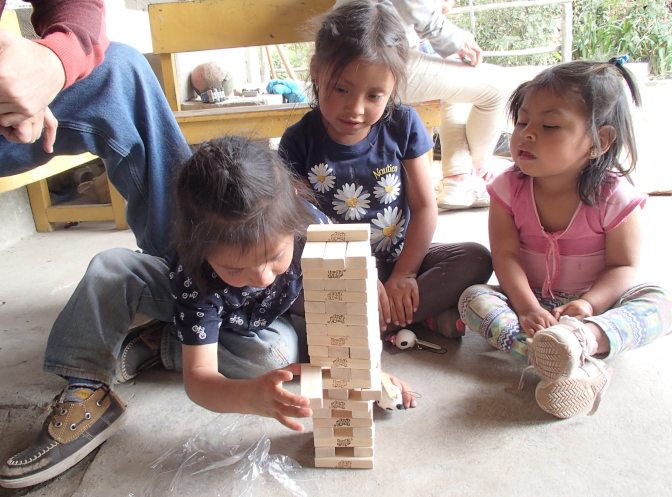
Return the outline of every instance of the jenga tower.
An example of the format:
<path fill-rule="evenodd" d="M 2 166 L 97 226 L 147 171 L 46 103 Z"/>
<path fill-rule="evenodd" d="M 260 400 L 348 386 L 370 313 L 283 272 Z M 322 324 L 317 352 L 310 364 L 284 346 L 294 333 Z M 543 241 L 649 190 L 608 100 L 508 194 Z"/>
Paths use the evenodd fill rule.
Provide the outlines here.
<path fill-rule="evenodd" d="M 375 258 L 371 256 L 370 240 L 370 224 L 348 224 L 344 225 L 311 225 L 308 229 L 308 236 L 302 259 L 308 346 L 311 365 L 303 364 L 301 372 L 301 394 L 310 398 L 314 421 L 315 466 L 329 468 L 373 468 L 374 429 L 372 411 L 372 401 L 381 399 L 381 381 L 380 360 L 382 348 L 380 337 L 378 314 L 377 274 Z"/>

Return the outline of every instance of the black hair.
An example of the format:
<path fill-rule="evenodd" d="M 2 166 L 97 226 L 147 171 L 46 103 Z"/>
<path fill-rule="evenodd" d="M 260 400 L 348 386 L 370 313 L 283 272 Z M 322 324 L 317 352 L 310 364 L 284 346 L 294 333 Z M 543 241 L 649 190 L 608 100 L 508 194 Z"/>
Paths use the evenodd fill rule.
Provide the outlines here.
<path fill-rule="evenodd" d="M 635 168 L 637 160 L 637 153 L 633 126 L 628 103 L 619 75 L 625 79 L 636 107 L 641 105 L 641 98 L 632 73 L 622 65 L 623 59 L 615 56 L 606 63 L 593 61 L 573 61 L 550 67 L 539 74 L 531 81 L 521 84 L 514 92 L 508 101 L 508 116 L 515 124 L 525 96 L 533 91 L 541 89 L 549 89 L 555 94 L 574 99 L 582 108 L 587 119 L 588 132 L 598 151 L 598 156 L 590 160 L 588 166 L 582 171 L 578 187 L 581 201 L 593 207 L 598 200 L 604 200 L 601 194 L 601 186 L 615 174 L 627 177 Z M 606 153 L 601 153 L 598 131 L 604 125 L 614 127 L 616 134 L 616 138 Z M 628 167 L 621 163 L 621 152 L 626 148 Z"/>
<path fill-rule="evenodd" d="M 191 275 L 196 285 L 204 291 L 206 279 L 203 270 L 206 256 L 218 247 L 239 247 L 242 253 L 287 234 L 305 238 L 308 225 L 316 221 L 311 209 L 302 197 L 314 202 L 314 194 L 286 166 L 276 153 L 264 143 L 237 136 L 228 136 L 208 141 L 198 145 L 192 157 L 185 161 L 176 184 L 176 248 L 187 273 Z"/>
<path fill-rule="evenodd" d="M 311 59 L 311 70 L 320 73 L 325 70 L 330 70 L 329 87 L 339 79 L 347 65 L 356 60 L 377 64 L 382 64 L 389 68 L 393 75 L 395 84 L 382 118 L 388 121 L 397 105 L 396 99 L 400 89 L 406 86 L 406 66 L 408 59 L 408 42 L 403 22 L 393 8 L 387 5 L 366 0 L 358 0 L 341 6 L 328 13 L 323 19 L 315 40 L 315 52 Z M 314 106 L 318 107 L 319 93 L 320 89 L 313 83 Z"/>

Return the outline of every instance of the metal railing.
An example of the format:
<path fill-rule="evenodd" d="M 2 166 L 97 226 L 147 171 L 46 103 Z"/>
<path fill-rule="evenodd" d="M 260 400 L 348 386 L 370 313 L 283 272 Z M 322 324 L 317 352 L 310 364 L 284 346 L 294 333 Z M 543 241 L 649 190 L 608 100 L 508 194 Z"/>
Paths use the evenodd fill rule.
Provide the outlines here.
<path fill-rule="evenodd" d="M 466 7 L 458 7 L 451 9 L 450 13 L 469 13 L 471 20 L 471 30 L 475 35 L 475 12 L 512 8 L 521 8 L 535 6 L 558 4 L 562 4 L 561 37 L 561 44 L 549 46 L 515 50 L 487 51 L 483 53 L 483 57 L 502 56 L 517 56 L 539 54 L 560 51 L 563 62 L 571 61 L 572 57 L 572 2 L 567 0 L 540 0 L 518 1 L 494 4 L 480 5 L 473 5 L 472 0 L 470 0 L 470 6 Z"/>

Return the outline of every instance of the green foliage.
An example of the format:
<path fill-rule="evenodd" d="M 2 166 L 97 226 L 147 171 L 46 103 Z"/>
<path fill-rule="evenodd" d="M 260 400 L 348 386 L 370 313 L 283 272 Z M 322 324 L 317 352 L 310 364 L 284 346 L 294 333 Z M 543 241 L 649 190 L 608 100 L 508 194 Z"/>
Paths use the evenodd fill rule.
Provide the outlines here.
<path fill-rule="evenodd" d="M 573 59 L 605 60 L 614 55 L 628 54 L 631 62 L 648 62 L 651 74 L 660 77 L 669 76 L 672 71 L 672 3 L 668 0 L 573 0 Z M 561 43 L 560 26 L 562 13 L 560 5 L 546 5 L 537 7 L 513 8 L 475 13 L 476 23 L 474 37 L 485 51 L 511 50 L 554 45 Z M 488 57 L 488 62 L 503 65 L 551 64 L 560 61 L 560 53 L 556 53 L 516 57 Z M 471 31 L 471 25 L 469 13 L 448 16 L 459 27 Z M 505 3 L 512 0 L 473 0 L 474 5 L 498 3 Z M 460 7 L 468 4 L 467 0 L 461 0 Z"/>
<path fill-rule="evenodd" d="M 609 0 L 574 0 L 574 58 L 603 60 L 614 55 L 628 54 L 631 62 L 648 62 L 651 75 L 665 77 L 672 73 L 672 27 L 670 21 L 672 17 L 672 7 L 669 0 L 639 0 L 635 1 Z"/>
<path fill-rule="evenodd" d="M 283 45 L 288 58 L 293 68 L 297 73 L 297 78 L 303 80 L 307 80 L 308 76 L 306 71 L 302 72 L 296 70 L 302 68 L 308 68 L 313 49 L 313 43 L 298 43 Z M 271 55 L 275 69 L 285 69 L 284 65 L 277 51 L 273 45 L 271 48 Z M 277 74 L 279 79 L 286 79 L 288 76 L 286 72 Z M 267 55 L 262 52 L 263 57 Z"/>
<path fill-rule="evenodd" d="M 560 29 L 562 12 L 560 5 L 546 5 L 521 8 L 513 8 L 475 12 L 475 29 L 473 33 L 480 46 L 486 51 L 516 50 L 521 49 L 555 45 L 559 45 L 561 41 Z M 560 55 L 557 51 L 552 53 L 510 57 L 488 57 L 487 62 L 504 66 L 541 65 L 553 64 L 560 61 Z M 462 29 L 471 31 L 470 14 L 463 14 L 449 15 L 449 19 Z M 493 0 L 473 0 L 474 5 L 501 3 L 514 0 L 499 1 Z M 459 6 L 469 5 L 467 0 L 459 1 Z"/>

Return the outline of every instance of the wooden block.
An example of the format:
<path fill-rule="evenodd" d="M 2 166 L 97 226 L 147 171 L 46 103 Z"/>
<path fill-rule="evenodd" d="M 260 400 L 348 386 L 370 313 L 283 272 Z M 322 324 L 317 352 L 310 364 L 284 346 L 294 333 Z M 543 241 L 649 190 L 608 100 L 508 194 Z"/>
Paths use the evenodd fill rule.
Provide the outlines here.
<path fill-rule="evenodd" d="M 304 306 L 305 312 L 316 313 L 326 313 L 325 302 L 305 301 Z"/>
<path fill-rule="evenodd" d="M 360 325 L 347 325 L 345 332 L 347 336 L 357 338 L 380 339 L 380 328 L 377 322 L 374 326 Z M 358 317 L 356 316 L 350 316 L 353 317 Z"/>
<path fill-rule="evenodd" d="M 377 375 L 377 374 L 373 372 L 375 370 L 366 370 L 358 369 L 352 370 L 351 368 L 351 379 L 355 379 L 360 380 L 358 379 L 367 380 L 372 382 Z M 336 369 L 332 370 L 336 372 Z M 333 379 L 333 373 L 332 376 Z"/>
<path fill-rule="evenodd" d="M 326 246 L 326 242 L 306 242 L 301 259 L 301 263 L 302 269 L 322 269 L 323 257 Z"/>
<path fill-rule="evenodd" d="M 331 371 L 331 377 L 337 379 L 351 379 L 352 377 L 352 370 L 348 368 L 336 368 L 332 370 Z M 368 371 L 366 370 L 354 370 L 357 371 Z M 310 345 L 309 348 L 310 350 Z"/>
<path fill-rule="evenodd" d="M 382 341 L 377 337 L 368 337 L 360 338 L 345 336 L 332 336 L 310 335 L 307 338 L 308 345 L 340 346 L 355 348 L 353 347 L 376 348 L 382 348 Z"/>
<path fill-rule="evenodd" d="M 310 409 L 319 409 L 323 408 L 323 394 L 321 385 L 322 381 L 322 370 L 318 367 L 313 367 L 307 364 L 301 364 L 300 387 L 300 395 L 308 397 L 310 401 Z"/>
<path fill-rule="evenodd" d="M 347 314 L 347 302 L 328 301 L 330 302 L 325 302 L 325 314 Z"/>
<path fill-rule="evenodd" d="M 382 341 L 379 340 L 376 344 L 376 342 L 371 343 L 369 347 L 354 347 L 350 348 L 350 357 L 354 359 L 369 359 L 380 356 L 382 349 Z"/>
<path fill-rule="evenodd" d="M 373 414 L 372 410 L 368 410 L 370 411 L 352 411 L 352 417 L 358 419 L 368 419 L 373 420 Z"/>
<path fill-rule="evenodd" d="M 348 336 L 349 330 L 349 326 L 342 324 L 326 324 L 326 336 L 333 336 L 337 337 Z"/>
<path fill-rule="evenodd" d="M 345 259 L 345 266 L 347 269 L 354 268 L 364 268 L 368 267 L 370 263 L 368 259 L 372 258 L 371 251 L 371 245 L 366 241 L 352 241 L 347 243 L 347 247 Z"/>
<path fill-rule="evenodd" d="M 369 241 L 370 237 L 370 225 L 365 223 L 355 223 L 351 224 L 318 224 L 310 225 L 307 230 L 307 241 L 313 241 L 337 242 L 358 241 Z"/>
<path fill-rule="evenodd" d="M 373 301 L 377 303 L 378 298 L 377 293 L 367 292 L 348 292 L 340 290 L 311 290 L 313 291 L 306 290 L 304 293 L 304 297 L 306 301 L 328 301 L 351 302 L 359 302 L 364 303 Z"/>
<path fill-rule="evenodd" d="M 323 397 L 325 396 L 330 399 L 345 400 L 349 400 L 350 391 L 341 389 L 324 389 L 323 393 Z"/>
<path fill-rule="evenodd" d="M 315 456 L 316 458 L 323 457 L 335 457 L 335 453 L 336 449 L 335 447 L 315 447 Z M 353 456 L 354 454 L 354 449 L 353 451 Z"/>
<path fill-rule="evenodd" d="M 303 284 L 304 290 L 324 290 L 324 280 L 320 279 L 309 279 L 303 278 Z M 359 280 L 351 280 L 354 281 L 361 281 Z M 342 280 L 345 281 L 347 280 Z"/>
<path fill-rule="evenodd" d="M 366 315 L 373 314 L 378 315 L 378 301 L 371 299 L 368 303 L 364 303 L 346 302 L 346 314 L 368 316 Z M 327 308 L 325 304 L 325 310 L 328 314 L 329 311 L 326 311 Z"/>
<path fill-rule="evenodd" d="M 311 357 L 329 357 L 328 355 L 329 351 L 329 347 L 325 346 L 317 346 L 309 345 L 308 348 L 308 352 Z"/>
<path fill-rule="evenodd" d="M 380 384 L 377 389 L 373 388 L 367 389 L 363 389 L 361 390 L 362 394 L 362 398 L 366 400 L 377 401 L 382 400 L 382 396 Z"/>
<path fill-rule="evenodd" d="M 328 397 L 323 398 L 323 407 L 334 409 L 336 413 L 332 413 L 332 417 L 342 417 L 346 418 L 357 417 L 362 417 L 362 415 L 355 415 L 355 413 L 370 413 L 372 408 L 372 401 L 361 401 L 361 391 L 355 390 L 350 391 L 351 399 L 341 400 Z M 354 400 L 351 397 L 357 394 Z"/>
<path fill-rule="evenodd" d="M 352 447 L 354 453 L 353 456 L 356 457 L 373 457 L 373 447 Z"/>
<path fill-rule="evenodd" d="M 379 328 L 379 324 L 377 307 L 375 313 L 369 313 L 366 315 L 360 315 L 342 314 L 336 313 L 332 314 L 326 313 L 322 314 L 316 313 L 310 313 L 306 312 L 305 317 L 307 323 L 330 324 L 352 325 Z M 306 294 L 316 292 L 303 292 Z"/>
<path fill-rule="evenodd" d="M 337 438 L 339 437 L 322 438 L 314 437 L 314 447 L 372 447 L 374 442 L 374 438 L 359 438 L 351 437 Z"/>
<path fill-rule="evenodd" d="M 369 389 L 376 385 L 371 380 L 337 379 L 332 378 L 329 369 L 325 369 L 323 372 L 322 382 L 323 388 L 330 389 L 352 389 L 356 388 Z M 378 373 L 378 386 L 380 389 L 380 378 Z"/>
<path fill-rule="evenodd" d="M 348 457 L 336 456 L 334 457 L 315 457 L 315 467 L 318 468 L 354 469 L 374 469 L 374 462 L 373 457 Z"/>
<path fill-rule="evenodd" d="M 319 267 L 320 268 L 303 268 L 303 272 L 304 278 L 313 279 L 357 279 L 378 278 L 378 273 L 376 267 L 376 263 L 375 258 L 371 257 L 367 262 L 368 266 L 365 268 L 356 268 L 341 270 L 330 270 Z M 313 243 L 320 243 L 318 242 L 310 242 Z"/>
<path fill-rule="evenodd" d="M 327 336 L 327 324 L 311 323 L 306 323 L 306 331 L 308 336 Z"/>
<path fill-rule="evenodd" d="M 357 292 L 366 291 L 371 288 L 375 289 L 377 292 L 377 283 L 378 279 L 376 275 L 372 275 L 365 279 L 346 279 L 341 281 L 345 282 L 346 291 L 353 291 Z"/>
<path fill-rule="evenodd" d="M 347 347 L 329 346 L 328 349 L 328 357 L 337 358 L 349 358 L 349 348 Z"/>
<path fill-rule="evenodd" d="M 352 431 L 354 437 L 357 438 L 369 437 L 373 437 L 374 431 L 375 426 L 374 425 L 367 427 L 354 427 L 350 428 Z M 335 433 L 337 430 L 335 428 Z M 338 435 L 338 433 L 335 434 Z"/>
<path fill-rule="evenodd" d="M 317 427 L 321 428 L 326 427 L 369 427 L 373 426 L 373 420 L 368 418 L 357 418 L 350 417 L 346 418 L 331 418 L 313 419 L 313 428 Z"/>
<path fill-rule="evenodd" d="M 311 365 L 316 367 L 335 368 L 367 369 L 371 369 L 377 367 L 380 361 L 380 357 L 368 360 L 366 359 L 353 359 L 333 358 L 311 357 L 310 362 Z M 377 400 L 375 399 L 362 399 L 365 400 Z"/>
<path fill-rule="evenodd" d="M 334 279 L 325 279 L 320 281 L 324 282 L 323 283 L 323 290 L 330 291 L 346 291 L 346 282 L 350 280 Z M 354 281 L 360 281 L 358 280 L 351 280 Z"/>
<path fill-rule="evenodd" d="M 334 438 L 334 427 L 316 427 L 313 424 L 313 433 L 315 438 Z M 348 435 L 343 435 L 353 437 L 352 432 Z"/>
<path fill-rule="evenodd" d="M 367 402 L 367 404 L 370 408 L 369 411 L 360 410 L 356 411 L 341 410 L 337 409 L 332 409 L 332 418 L 340 417 L 341 418 L 349 418 L 366 419 L 373 420 L 373 413 L 371 407 L 373 402 Z"/>
<path fill-rule="evenodd" d="M 316 409 L 312 409 L 313 411 L 313 418 L 315 419 L 328 418 L 332 418 L 332 409 L 328 408 L 318 408 Z"/>

